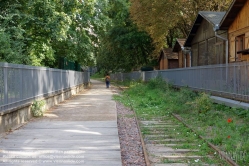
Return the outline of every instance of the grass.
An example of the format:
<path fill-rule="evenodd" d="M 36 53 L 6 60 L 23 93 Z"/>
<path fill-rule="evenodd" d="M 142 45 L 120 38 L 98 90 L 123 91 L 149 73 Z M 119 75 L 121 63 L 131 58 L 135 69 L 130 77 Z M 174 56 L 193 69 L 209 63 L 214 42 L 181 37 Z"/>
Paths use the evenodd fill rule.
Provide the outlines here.
<path fill-rule="evenodd" d="M 231 108 L 224 105 L 216 104 L 212 103 L 208 94 L 202 93 L 197 93 L 192 91 L 186 87 L 185 88 L 177 89 L 162 80 L 162 79 L 158 78 L 152 80 L 145 84 L 140 82 L 125 82 L 124 85 L 130 88 L 125 90 L 121 96 L 115 96 L 114 98 L 124 104 L 125 106 L 130 107 L 131 103 L 139 119 L 142 120 L 149 120 L 161 117 L 171 117 L 172 113 L 178 114 L 183 118 L 185 123 L 195 130 L 197 135 L 201 135 L 208 141 L 217 146 L 228 155 L 237 163 L 240 165 L 247 165 L 249 161 L 249 111 L 247 110 L 236 108 Z M 177 129 L 180 136 L 189 139 L 190 143 L 194 138 L 194 134 L 183 126 L 179 126 Z M 209 148 L 205 145 L 200 153 L 211 153 Z M 150 132 L 143 129 L 142 132 Z M 126 98 L 128 94 L 130 99 Z M 184 146 L 188 147 L 188 145 L 181 145 Z"/>

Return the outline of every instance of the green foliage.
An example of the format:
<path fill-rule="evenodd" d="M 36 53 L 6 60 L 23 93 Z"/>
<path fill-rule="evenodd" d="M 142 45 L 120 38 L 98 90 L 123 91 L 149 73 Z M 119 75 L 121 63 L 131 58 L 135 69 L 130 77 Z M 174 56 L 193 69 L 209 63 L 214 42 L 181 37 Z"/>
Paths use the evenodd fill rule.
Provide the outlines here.
<path fill-rule="evenodd" d="M 18 63 L 37 66 L 58 67 L 60 58 L 66 58 L 70 61 L 75 61 L 84 66 L 92 66 L 98 63 L 98 67 L 108 71 L 112 70 L 115 71 L 119 70 L 130 71 L 134 69 L 138 69 L 143 65 L 149 63 L 149 55 L 153 49 L 151 37 L 146 32 L 138 30 L 135 24 L 132 23 L 129 18 L 129 1 L 115 0 L 98 0 L 94 1 L 90 0 L 80 1 L 76 0 L 64 1 L 55 0 L 51 1 L 45 0 L 12 1 L 2 0 L 0 4 L 0 61 L 4 61 L 12 63 Z"/>
<path fill-rule="evenodd" d="M 157 77 L 157 78 L 149 80 L 148 85 L 147 83 L 148 88 L 152 89 L 156 89 L 157 88 L 161 89 L 166 83 L 161 77 Z"/>
<path fill-rule="evenodd" d="M 20 63 L 27 62 L 27 59 L 24 54 L 24 49 L 25 45 L 24 38 L 24 31 L 23 26 L 22 28 L 23 22 L 20 20 L 25 16 L 22 16 L 18 9 L 20 5 L 14 1 L 1 0 L 0 5 L 0 61 L 16 63 Z"/>
<path fill-rule="evenodd" d="M 241 118 L 248 119 L 249 119 L 249 110 L 246 110 L 241 108 L 237 108 L 237 110 L 236 108 L 234 112 Z"/>
<path fill-rule="evenodd" d="M 45 101 L 41 100 L 43 101 L 36 101 L 38 100 L 34 101 L 31 107 L 31 111 L 32 111 L 34 117 L 36 117 L 43 116 L 43 112 L 45 104 Z"/>
<path fill-rule="evenodd" d="M 60 57 L 65 57 L 72 61 L 76 61 L 82 65 L 86 66 L 95 64 L 94 55 L 96 51 L 98 43 L 98 36 L 105 28 L 109 18 L 103 16 L 104 10 L 106 10 L 108 2 L 101 0 L 94 1 L 90 0 L 82 1 L 74 0 L 66 1 L 52 0 L 54 1 L 42 0 L 30 0 L 26 1 L 22 0 L 16 1 L 1 0 L 0 5 L 0 60 L 12 63 L 19 63 L 38 66 L 57 67 Z"/>
<path fill-rule="evenodd" d="M 153 41 L 156 45 L 156 50 L 152 53 L 156 56 L 158 56 L 158 52 L 166 45 L 168 47 L 172 47 L 173 43 L 176 38 L 186 38 L 188 35 L 199 11 L 226 11 L 232 1 L 233 0 L 187 0 L 159 0 L 130 0 L 131 4 L 130 11 L 130 15 L 133 21 L 137 24 L 140 29 L 144 30 L 152 37 Z"/>
<path fill-rule="evenodd" d="M 9 56 L 7 55 L 11 54 L 12 50 L 11 49 L 10 38 L 8 34 L 2 31 L 0 31 L 0 54 L 2 59 L 8 59 L 4 57 Z"/>
<path fill-rule="evenodd" d="M 182 87 L 181 89 L 180 87 L 180 92 L 178 97 L 179 101 L 180 102 L 185 104 L 186 103 L 190 101 L 192 101 L 196 99 L 198 95 L 198 94 L 199 93 L 195 92 L 187 87 Z"/>
<path fill-rule="evenodd" d="M 203 93 L 197 93 L 192 91 L 186 87 L 184 88 L 176 89 L 164 82 L 161 78 L 156 78 L 158 79 L 151 80 L 147 83 L 133 83 L 133 86 L 123 92 L 122 95 L 115 96 L 115 99 L 125 104 L 126 106 L 131 107 L 136 111 L 139 120 L 149 120 L 163 117 L 163 119 L 171 116 L 171 113 L 177 113 L 182 117 L 184 122 L 190 126 L 196 133 L 191 132 L 180 125 L 176 129 L 174 137 L 182 138 L 183 137 L 191 142 L 199 135 L 200 135 L 208 141 L 214 144 L 227 154 L 232 154 L 233 158 L 237 156 L 236 161 L 239 165 L 246 165 L 249 160 L 249 146 L 248 111 L 240 108 L 231 108 L 224 105 L 217 104 L 213 104 L 208 95 Z M 206 143 L 200 143 L 200 154 L 202 155 L 203 150 L 211 154 L 208 150 Z M 144 129 L 140 130 L 145 133 L 151 132 Z M 190 148 L 186 144 L 179 148 L 185 147 Z"/>
<path fill-rule="evenodd" d="M 199 97 L 197 97 L 193 103 L 193 106 L 195 110 L 199 113 L 206 113 L 211 110 L 213 104 L 210 98 L 210 96 L 205 93 L 201 93 Z"/>
<path fill-rule="evenodd" d="M 127 72 L 139 69 L 143 65 L 149 63 L 149 56 L 154 48 L 152 44 L 152 41 L 150 37 L 146 32 L 139 30 L 135 24 L 133 24 L 129 18 L 129 13 L 128 11 L 129 5 L 128 1 L 123 1 L 117 0 L 119 1 L 110 1 L 110 7 L 107 14 L 110 19 L 112 19 L 112 24 L 106 32 L 101 35 L 100 40 L 99 51 L 97 55 L 97 63 L 99 68 L 109 71 L 123 71 Z"/>
<path fill-rule="evenodd" d="M 169 91 L 170 89 L 171 87 L 172 89 L 172 85 L 167 82 L 164 80 L 163 79 L 163 78 L 159 76 L 159 77 L 154 78 L 156 79 L 152 79 L 148 82 L 147 87 L 150 89 L 159 89 L 165 91 Z"/>
<path fill-rule="evenodd" d="M 99 67 L 107 70 L 117 71 L 121 70 L 127 72 L 138 69 L 142 65 L 147 63 L 151 52 L 153 50 L 153 46 L 151 44 L 151 39 L 146 33 L 138 31 L 136 27 L 128 24 L 128 25 L 124 27 L 116 26 L 109 30 L 109 31 L 103 39 L 103 42 L 100 48 L 100 51 L 97 58 L 97 62 Z"/>
<path fill-rule="evenodd" d="M 91 76 L 91 78 L 98 79 L 102 78 L 103 79 L 104 79 L 106 72 L 106 71 L 101 70 L 95 73 L 95 74 Z"/>
<path fill-rule="evenodd" d="M 135 0 L 83 0 L 85 1 L 73 0 L 68 1 L 62 0 L 17 0 L 19 1 L 0 0 L 0 61 L 31 65 L 53 67 L 58 67 L 59 59 L 65 57 L 71 61 L 76 61 L 80 64 L 86 66 L 91 66 L 98 62 L 98 67 L 108 71 L 127 71 L 138 70 L 145 65 L 154 66 L 157 58 L 151 56 L 153 52 L 158 56 L 158 49 L 161 49 L 165 42 L 165 36 L 168 45 L 171 46 L 177 37 L 186 37 L 196 15 L 199 10 L 209 9 L 213 11 L 226 9 L 231 0 L 221 1 L 180 1 L 155 1 L 145 0 L 141 1 Z M 161 12 L 166 10 L 167 15 Z"/>

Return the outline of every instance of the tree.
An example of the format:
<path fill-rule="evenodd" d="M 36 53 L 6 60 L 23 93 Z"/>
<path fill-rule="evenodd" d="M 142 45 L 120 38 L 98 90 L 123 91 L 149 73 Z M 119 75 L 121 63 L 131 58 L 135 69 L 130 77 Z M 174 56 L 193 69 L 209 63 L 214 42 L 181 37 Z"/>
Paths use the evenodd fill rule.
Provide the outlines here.
<path fill-rule="evenodd" d="M 171 47 L 173 42 L 172 37 L 174 38 L 178 37 L 179 38 L 186 38 L 190 30 L 195 18 L 199 11 L 205 11 L 203 10 L 212 11 L 225 11 L 228 7 L 231 1 L 232 0 L 170 0 L 159 0 L 161 1 L 153 0 L 130 0 L 131 4 L 130 11 L 131 19 L 137 24 L 140 29 L 144 30 L 149 33 L 152 38 L 156 48 L 153 54 L 158 57 L 158 52 L 164 47 Z"/>
<path fill-rule="evenodd" d="M 101 35 L 98 55 L 97 58 L 97 63 L 99 67 L 107 71 L 111 70 L 114 71 L 122 70 L 123 71 L 130 71 L 135 70 L 145 64 L 149 63 L 149 56 L 153 49 L 152 41 L 148 34 L 143 31 L 139 31 L 137 27 L 133 24 L 129 18 L 129 11 L 128 13 L 129 6 L 128 1 L 115 0 L 111 0 L 109 6 L 112 6 L 108 10 L 107 14 L 112 21 L 112 23 L 109 27 L 109 30 Z"/>
<path fill-rule="evenodd" d="M 23 40 L 24 38 L 24 32 L 22 19 L 22 15 L 19 10 L 20 6 L 20 4 L 14 2 L 14 1 L 13 1 L 4 0 L 0 1 L 0 61 L 10 62 L 15 63 L 24 63 L 29 60 L 25 57 L 25 44 Z"/>
<path fill-rule="evenodd" d="M 86 0 L 82 1 L 78 0 L 27 0 L 29 1 L 21 0 L 1 0 L 0 3 L 0 43 L 5 43 L 0 46 L 0 60 L 13 63 L 18 63 L 39 66 L 57 67 L 60 59 L 65 57 L 72 61 L 76 61 L 82 65 L 86 66 L 94 63 L 93 54 L 96 49 L 96 44 L 98 40 L 97 34 L 103 29 L 105 20 L 108 17 L 103 17 L 102 12 L 98 10 L 99 6 L 107 3 L 107 1 L 95 0 Z"/>
<path fill-rule="evenodd" d="M 30 1 L 28 8 L 30 9 L 27 14 L 34 18 L 28 22 L 27 36 L 31 39 L 28 44 L 28 51 L 32 61 L 33 65 L 51 66 L 55 66 L 61 57 L 66 57 L 72 61 L 77 61 L 83 65 L 88 65 L 88 64 L 92 50 L 92 44 L 90 36 L 93 35 L 88 32 L 91 25 L 91 19 L 93 11 L 94 3 L 91 1 L 84 1 L 84 3 L 77 0 L 65 1 L 49 1 L 37 0 L 35 1 Z"/>

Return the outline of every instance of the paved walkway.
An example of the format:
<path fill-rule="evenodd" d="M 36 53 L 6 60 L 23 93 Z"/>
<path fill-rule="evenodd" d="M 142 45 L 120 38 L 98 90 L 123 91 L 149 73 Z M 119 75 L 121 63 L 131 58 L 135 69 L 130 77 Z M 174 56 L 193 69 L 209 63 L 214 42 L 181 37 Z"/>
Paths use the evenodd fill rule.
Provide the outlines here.
<path fill-rule="evenodd" d="M 112 93 L 110 89 L 106 89 L 104 83 L 92 80 L 93 85 L 91 89 L 81 93 L 70 99 L 54 107 L 45 114 L 45 117 L 39 118 L 35 118 L 22 127 L 0 138 L 0 165 L 8 166 L 9 165 L 23 166 L 36 165 L 47 165 L 51 166 L 58 165 L 73 165 L 96 166 L 102 165 L 111 166 L 121 166 L 121 157 L 117 126 L 116 104 L 112 99 Z"/>

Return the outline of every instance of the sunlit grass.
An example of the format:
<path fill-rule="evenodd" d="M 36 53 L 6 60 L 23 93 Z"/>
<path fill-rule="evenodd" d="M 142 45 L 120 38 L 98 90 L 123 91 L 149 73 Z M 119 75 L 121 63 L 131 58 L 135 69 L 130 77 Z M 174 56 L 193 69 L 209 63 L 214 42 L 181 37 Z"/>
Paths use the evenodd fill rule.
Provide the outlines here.
<path fill-rule="evenodd" d="M 212 103 L 208 95 L 203 93 L 196 93 L 187 88 L 176 89 L 172 86 L 161 79 L 154 79 L 147 83 L 125 82 L 125 86 L 130 88 L 123 92 L 121 96 L 115 96 L 115 99 L 119 101 L 128 107 L 132 107 L 136 112 L 139 120 L 150 120 L 156 117 L 164 117 L 169 116 L 173 113 L 179 114 L 190 127 L 196 131 L 196 134 L 204 137 L 208 141 L 219 147 L 223 151 L 229 155 L 232 159 L 240 165 L 245 165 L 249 163 L 249 111 L 241 109 L 228 107 L 224 105 L 216 104 Z M 184 137 L 190 141 L 194 139 L 193 135 L 189 135 L 189 133 L 193 133 L 182 126 L 178 130 L 179 136 Z M 204 149 L 204 154 L 205 152 L 206 145 Z M 143 131 L 147 133 L 149 131 Z"/>

